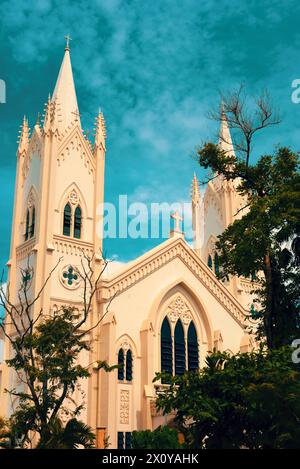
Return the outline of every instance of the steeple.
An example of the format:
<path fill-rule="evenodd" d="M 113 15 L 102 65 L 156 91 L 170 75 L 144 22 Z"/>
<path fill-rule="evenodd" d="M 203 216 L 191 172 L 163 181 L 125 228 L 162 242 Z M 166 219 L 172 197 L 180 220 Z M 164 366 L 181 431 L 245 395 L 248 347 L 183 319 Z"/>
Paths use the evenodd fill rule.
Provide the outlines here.
<path fill-rule="evenodd" d="M 234 155 L 234 149 L 233 144 L 227 119 L 223 103 L 221 105 L 221 124 L 219 138 L 219 145 L 223 151 L 224 150 L 228 155 Z"/>
<path fill-rule="evenodd" d="M 200 200 L 200 193 L 198 181 L 195 172 L 193 177 L 192 184 L 192 191 L 191 189 L 192 203 L 194 204 L 198 204 Z"/>
<path fill-rule="evenodd" d="M 26 152 L 28 147 L 29 141 L 29 132 L 28 121 L 26 117 L 27 116 L 24 116 L 20 131 L 20 135 L 18 143 L 18 147 L 17 154 L 19 157 L 24 155 Z"/>
<path fill-rule="evenodd" d="M 59 124 L 62 131 L 64 131 L 73 121 L 78 121 L 80 126 L 80 115 L 78 109 L 76 94 L 71 64 L 69 42 L 70 38 L 68 36 L 64 56 L 59 73 L 54 91 L 52 97 L 52 102 L 55 102 L 59 108 Z"/>

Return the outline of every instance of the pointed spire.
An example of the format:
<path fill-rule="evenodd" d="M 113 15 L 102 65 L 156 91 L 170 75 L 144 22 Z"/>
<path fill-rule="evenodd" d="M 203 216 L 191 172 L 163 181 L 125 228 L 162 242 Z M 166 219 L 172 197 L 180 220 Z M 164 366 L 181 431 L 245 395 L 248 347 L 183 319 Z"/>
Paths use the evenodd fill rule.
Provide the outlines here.
<path fill-rule="evenodd" d="M 95 127 L 95 143 L 94 148 L 96 149 L 101 147 L 102 145 L 103 149 L 105 149 L 106 131 L 105 121 L 104 118 L 103 114 L 101 110 L 100 109 L 97 118 L 96 116 Z"/>
<path fill-rule="evenodd" d="M 195 172 L 194 173 L 194 174 L 192 182 L 192 192 L 191 190 L 192 202 L 194 204 L 198 204 L 200 200 L 200 194 L 199 185 Z"/>
<path fill-rule="evenodd" d="M 234 149 L 227 118 L 224 107 L 224 103 L 222 101 L 221 106 L 221 124 L 219 138 L 219 145 L 223 151 L 227 154 L 231 155 L 232 153 L 234 156 Z"/>
<path fill-rule="evenodd" d="M 61 66 L 54 91 L 52 97 L 52 102 L 56 102 L 60 107 L 60 116 L 59 122 L 61 131 L 64 131 L 73 121 L 78 121 L 80 125 L 80 116 L 78 108 L 77 100 L 73 76 L 70 55 L 69 45 L 70 37 L 67 35 L 67 40 L 64 57 Z"/>
<path fill-rule="evenodd" d="M 26 117 L 27 116 L 24 116 L 22 126 L 21 124 L 20 134 L 18 142 L 18 147 L 17 154 L 19 157 L 24 155 L 27 151 L 29 143 L 29 132 L 30 130 L 28 126 L 28 121 Z"/>

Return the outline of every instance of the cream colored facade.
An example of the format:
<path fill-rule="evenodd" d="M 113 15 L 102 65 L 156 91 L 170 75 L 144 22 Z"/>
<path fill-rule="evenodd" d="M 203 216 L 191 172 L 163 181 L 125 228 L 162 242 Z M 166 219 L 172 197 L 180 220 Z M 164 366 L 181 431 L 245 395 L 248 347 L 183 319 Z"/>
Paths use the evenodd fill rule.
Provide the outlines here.
<path fill-rule="evenodd" d="M 219 177 L 208 183 L 204 197 L 200 193 L 195 175 L 192 185 L 192 205 L 194 234 L 194 247 L 190 247 L 179 230 L 173 232 L 168 240 L 131 262 L 108 271 L 101 281 L 101 286 L 94 302 L 90 320 L 93 325 L 110 304 L 108 312 L 96 330 L 91 333 L 92 351 L 81 357 L 81 362 L 87 366 L 98 360 L 106 360 L 110 364 L 117 363 L 119 350 L 132 350 L 132 381 L 118 380 L 118 372 L 105 373 L 90 366 L 91 378 L 83 382 L 72 398 L 76 401 L 86 401 L 86 409 L 80 417 L 95 429 L 104 429 L 112 448 L 117 447 L 117 432 L 130 432 L 137 429 L 152 429 L 167 420 L 155 412 L 154 402 L 157 386 L 152 383 L 155 373 L 161 369 L 161 325 L 166 316 L 171 327 L 174 367 L 174 328 L 180 318 L 183 327 L 186 347 L 188 328 L 192 320 L 196 328 L 200 367 L 204 364 L 206 353 L 214 348 L 236 352 L 249 350 L 252 346 L 252 339 L 245 331 L 246 315 L 251 303 L 251 283 L 246 279 L 233 278 L 226 284 L 218 281 L 214 273 L 215 245 L 216 238 L 234 219 L 243 202 L 232 184 Z M 105 126 L 102 112 L 97 116 L 95 141 L 93 147 L 85 136 L 81 127 L 69 51 L 67 46 L 53 95 L 48 99 L 43 125 L 36 123 L 30 136 L 27 120 L 23 122 L 17 155 L 17 171 L 8 283 L 11 297 L 16 302 L 21 279 L 20 268 L 25 269 L 30 255 L 30 295 L 37 295 L 52 268 L 62 258 L 35 307 L 35 315 L 41 308 L 47 312 L 56 310 L 66 303 L 81 308 L 80 281 L 76 279 L 69 285 L 64 276 L 70 267 L 79 268 L 83 251 L 88 255 L 95 254 L 94 267 L 97 273 L 101 267 L 101 239 L 102 214 L 98 207 L 103 203 L 104 193 L 105 139 Z M 0 366 L 1 378 L 1 396 L 0 413 L 7 416 L 13 406 L 2 389 L 18 384 L 2 362 Z M 234 152 L 225 116 L 221 128 L 220 143 L 226 151 Z M 63 235 L 63 216 L 66 203 L 71 207 L 70 235 Z M 80 238 L 74 238 L 75 208 L 80 207 L 82 216 Z M 4 359 L 10 355 L 9 344 L 5 343 Z M 26 233 L 32 224 L 35 217 L 33 235 Z M 210 255 L 212 262 L 211 268 L 206 264 Z M 187 351 L 184 358 L 188 367 Z"/>

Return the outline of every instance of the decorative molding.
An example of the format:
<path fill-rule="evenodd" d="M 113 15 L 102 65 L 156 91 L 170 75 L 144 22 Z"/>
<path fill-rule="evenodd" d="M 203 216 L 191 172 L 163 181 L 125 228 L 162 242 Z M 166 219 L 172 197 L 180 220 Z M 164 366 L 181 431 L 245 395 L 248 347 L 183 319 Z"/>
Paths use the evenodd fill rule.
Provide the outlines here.
<path fill-rule="evenodd" d="M 130 409 L 129 400 L 129 390 L 124 390 L 124 389 L 120 391 L 120 424 L 129 424 L 129 407 Z"/>
<path fill-rule="evenodd" d="M 180 319 L 184 325 L 188 326 L 192 319 L 192 314 L 190 308 L 184 299 L 180 293 L 168 306 L 167 309 L 167 313 L 166 313 L 171 322 L 176 323 L 178 319 Z"/>
<path fill-rule="evenodd" d="M 16 248 L 16 257 L 17 261 L 20 261 L 28 257 L 34 249 L 34 247 L 36 242 L 35 238 L 32 238 L 23 243 Z"/>
<path fill-rule="evenodd" d="M 63 140 L 62 144 L 59 148 L 57 154 L 57 163 L 59 167 L 61 164 L 72 152 L 77 151 L 79 152 L 80 156 L 84 163 L 84 165 L 87 169 L 89 174 L 94 178 L 95 164 L 95 160 L 93 157 L 90 146 L 78 128 L 79 127 L 75 127 L 73 132 L 71 132 L 65 140 Z"/>
<path fill-rule="evenodd" d="M 153 253 L 150 252 L 148 256 L 144 256 L 139 260 L 137 260 L 133 266 L 129 266 L 128 270 L 117 275 L 112 279 L 102 279 L 101 286 L 97 294 L 97 298 L 99 302 L 103 302 L 107 301 L 112 297 L 118 295 L 176 258 L 180 258 L 182 262 L 186 265 L 206 288 L 228 312 L 242 327 L 246 326 L 245 322 L 247 313 L 240 303 L 236 300 L 230 291 L 219 281 L 211 270 L 206 266 L 204 262 L 187 244 L 182 238 L 174 238 L 171 243 L 169 240 L 166 245 L 162 246 Z"/>
<path fill-rule="evenodd" d="M 70 193 L 68 198 L 69 202 L 73 205 L 77 205 L 80 204 L 80 199 L 76 190 L 73 188 Z"/>
<path fill-rule="evenodd" d="M 41 160 L 41 143 L 39 138 L 35 132 L 30 139 L 29 147 L 25 156 L 23 160 L 22 168 L 23 184 L 28 175 L 33 154 L 37 154 L 37 155 Z"/>
<path fill-rule="evenodd" d="M 61 254 L 68 254 L 77 256 L 82 258 L 83 253 L 88 256 L 92 257 L 94 251 L 92 243 L 84 242 L 67 237 L 57 235 L 53 235 L 53 240 L 54 250 Z"/>

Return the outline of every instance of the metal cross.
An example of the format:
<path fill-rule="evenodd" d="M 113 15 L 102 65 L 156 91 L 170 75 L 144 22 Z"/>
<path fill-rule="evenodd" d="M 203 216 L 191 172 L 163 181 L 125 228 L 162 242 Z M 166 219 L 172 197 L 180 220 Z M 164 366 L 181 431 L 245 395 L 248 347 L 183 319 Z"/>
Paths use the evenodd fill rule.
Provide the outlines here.
<path fill-rule="evenodd" d="M 72 40 L 72 39 L 69 34 L 65 36 L 66 42 L 66 48 L 64 49 L 69 50 L 70 41 Z"/>

